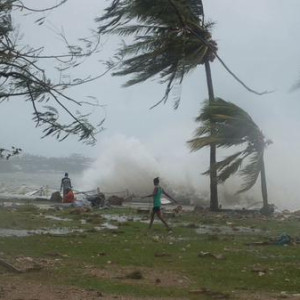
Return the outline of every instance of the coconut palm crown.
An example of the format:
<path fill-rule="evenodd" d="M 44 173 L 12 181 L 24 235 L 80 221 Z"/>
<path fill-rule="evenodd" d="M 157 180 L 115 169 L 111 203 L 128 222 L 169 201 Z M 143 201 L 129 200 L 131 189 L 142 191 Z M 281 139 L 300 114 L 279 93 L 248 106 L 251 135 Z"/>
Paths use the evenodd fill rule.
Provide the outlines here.
<path fill-rule="evenodd" d="M 133 42 L 120 48 L 117 57 L 122 58 L 119 70 L 112 75 L 133 75 L 132 79 L 126 82 L 125 86 L 130 86 L 142 82 L 159 74 L 162 83 L 167 83 L 166 91 L 163 98 L 159 103 L 167 100 L 169 94 L 173 86 L 182 82 L 184 75 L 206 61 L 212 61 L 215 57 L 215 53 L 217 49 L 216 42 L 212 40 L 210 32 L 211 23 L 204 23 L 202 1 L 198 0 L 114 0 L 110 6 L 106 9 L 104 15 L 96 19 L 99 24 L 99 34 L 116 34 L 120 36 L 129 36 L 133 37 Z M 180 100 L 180 95 L 174 104 L 177 109 Z"/>
<path fill-rule="evenodd" d="M 228 148 L 234 146 L 239 146 L 244 148 L 216 163 L 215 166 L 217 173 L 218 182 L 223 182 L 239 170 L 244 182 L 238 193 L 249 190 L 256 182 L 261 173 L 263 195 L 264 201 L 264 206 L 267 206 L 267 192 L 265 180 L 264 159 L 264 149 L 272 142 L 265 138 L 262 132 L 249 115 L 249 114 L 235 104 L 226 101 L 220 98 L 215 98 L 212 102 L 206 101 L 201 112 L 195 121 L 201 122 L 201 126 L 197 128 L 194 139 L 187 141 L 192 151 L 196 151 L 206 146 L 213 144 L 219 147 Z M 246 166 L 241 166 L 247 159 Z M 211 126 L 214 126 L 214 130 L 211 130 Z"/>

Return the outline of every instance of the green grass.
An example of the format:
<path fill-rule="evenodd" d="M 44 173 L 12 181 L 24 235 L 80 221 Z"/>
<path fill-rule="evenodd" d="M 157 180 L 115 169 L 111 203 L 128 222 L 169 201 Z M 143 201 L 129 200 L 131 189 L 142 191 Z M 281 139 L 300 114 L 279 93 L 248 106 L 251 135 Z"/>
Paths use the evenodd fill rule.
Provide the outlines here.
<path fill-rule="evenodd" d="M 78 215 L 71 214 L 71 210 L 42 212 L 30 206 L 21 209 L 0 209 L 0 228 L 26 229 L 53 228 L 62 226 L 86 229 L 85 233 L 74 233 L 65 236 L 37 235 L 22 238 L 12 237 L 0 237 L 1 256 L 14 264 L 16 257 L 31 257 L 35 259 L 49 259 L 54 261 L 57 254 L 58 260 L 53 265 L 36 272 L 22 274 L 23 280 L 78 286 L 82 288 L 99 290 L 103 292 L 120 295 L 155 296 L 175 298 L 194 297 L 189 294 L 189 290 L 204 288 L 229 294 L 233 291 L 260 291 L 265 293 L 286 291 L 292 293 L 300 292 L 297 280 L 300 276 L 300 256 L 299 245 L 289 246 L 280 246 L 274 245 L 258 246 L 248 245 L 252 242 L 270 240 L 285 232 L 294 237 L 299 237 L 299 219 L 283 220 L 272 218 L 241 218 L 237 216 L 206 214 L 184 213 L 180 216 L 168 220 L 175 230 L 169 235 L 161 223 L 155 223 L 152 230 L 148 232 L 146 223 L 128 221 L 120 224 L 117 230 L 96 231 L 91 229 L 104 221 L 102 213 L 134 216 L 135 212 L 124 208 L 102 211 L 93 211 Z M 158 285 L 132 279 L 126 281 L 117 278 L 111 279 L 92 276 L 87 270 L 91 269 L 98 270 L 104 269 L 119 269 L 154 270 L 159 274 L 165 270 L 188 279 L 189 284 L 183 287 Z M 201 235 L 197 234 L 194 228 L 205 224 L 217 226 L 251 227 L 262 231 L 251 233 L 234 232 L 229 235 L 221 232 Z M 65 222 L 46 219 L 44 214 L 73 219 Z M 223 260 L 209 255 L 199 256 L 200 253 L 221 254 Z M 0 280 L 5 278 L 7 270 L 0 266 Z M 81 219 L 87 220 L 86 224 L 82 224 Z M 186 226 L 191 223 L 195 226 Z"/>

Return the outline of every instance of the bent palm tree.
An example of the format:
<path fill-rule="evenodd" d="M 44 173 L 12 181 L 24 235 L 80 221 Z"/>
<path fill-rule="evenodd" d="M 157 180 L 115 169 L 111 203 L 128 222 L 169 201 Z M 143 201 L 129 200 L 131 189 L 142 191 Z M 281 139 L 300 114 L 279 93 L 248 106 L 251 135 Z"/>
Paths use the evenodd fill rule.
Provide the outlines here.
<path fill-rule="evenodd" d="M 181 84 L 184 76 L 199 65 L 205 65 L 209 97 L 212 101 L 214 97 L 212 80 L 209 62 L 215 59 L 218 44 L 211 38 L 210 29 L 213 24 L 204 22 L 203 6 L 201 0 L 113 0 L 111 6 L 106 9 L 106 13 L 95 21 L 100 23 L 99 34 L 116 34 L 122 36 L 133 36 L 133 42 L 129 45 L 125 45 L 118 51 L 117 56 L 122 58 L 118 71 L 112 74 L 117 76 L 128 75 L 133 75 L 132 79 L 126 82 L 125 86 L 130 86 L 142 82 L 159 74 L 162 83 L 167 83 L 164 97 L 152 107 L 167 101 L 170 92 L 174 86 Z M 218 207 L 216 171 L 211 167 L 211 209 L 215 211 Z M 215 165 L 216 157 L 215 146 L 211 144 L 211 165 Z M 180 95 L 176 96 L 174 107 L 177 108 L 180 101 Z"/>
<path fill-rule="evenodd" d="M 214 101 L 214 95 L 210 64 L 216 57 L 229 73 L 250 92 L 261 95 L 267 92 L 259 93 L 245 85 L 226 65 L 217 53 L 217 43 L 212 39 L 210 31 L 213 23 L 204 22 L 204 16 L 202 0 L 112 0 L 111 4 L 105 11 L 104 15 L 95 20 L 100 23 L 99 34 L 116 34 L 120 36 L 130 36 L 134 39 L 131 44 L 122 46 L 116 55 L 121 61 L 118 66 L 119 70 L 112 74 L 117 76 L 128 75 L 133 75 L 132 79 L 126 82 L 125 86 L 129 86 L 143 82 L 158 75 L 162 83 L 166 83 L 165 93 L 161 100 L 152 107 L 166 101 L 173 87 L 182 83 L 185 75 L 200 65 L 205 65 L 208 93 L 210 101 Z M 215 145 L 211 144 L 210 165 L 210 191 L 211 197 L 210 206 L 211 210 L 218 210 L 218 201 L 216 172 L 213 167 L 216 161 L 216 152 Z M 176 94 L 174 108 L 178 107 L 180 100 L 180 95 Z M 109 62 L 109 67 L 113 63 Z"/>
<path fill-rule="evenodd" d="M 215 168 L 217 171 L 217 178 L 218 182 L 223 182 L 239 170 L 244 182 L 241 188 L 238 192 L 239 193 L 249 190 L 256 182 L 260 174 L 261 177 L 261 184 L 263 203 L 263 210 L 267 213 L 269 209 L 264 161 L 264 149 L 272 142 L 265 138 L 262 132 L 249 115 L 242 109 L 236 105 L 217 97 L 213 102 L 206 101 L 200 115 L 195 121 L 203 123 L 196 131 L 195 138 L 187 142 L 193 152 L 201 149 L 206 146 L 214 144 L 218 147 L 228 148 L 234 146 L 246 146 L 243 150 L 238 151 L 215 164 Z M 243 162 L 247 159 L 246 165 L 242 167 Z M 214 131 L 210 130 L 213 123 Z"/>

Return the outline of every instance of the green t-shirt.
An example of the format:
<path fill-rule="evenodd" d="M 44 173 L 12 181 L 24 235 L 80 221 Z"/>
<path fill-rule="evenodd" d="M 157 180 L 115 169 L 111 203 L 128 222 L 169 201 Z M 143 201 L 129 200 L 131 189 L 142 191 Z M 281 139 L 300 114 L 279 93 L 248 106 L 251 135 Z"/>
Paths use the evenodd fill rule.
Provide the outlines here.
<path fill-rule="evenodd" d="M 155 187 L 157 188 L 156 193 L 153 197 L 153 206 L 156 207 L 160 207 L 161 205 L 161 196 L 163 192 L 163 189 L 159 186 Z"/>

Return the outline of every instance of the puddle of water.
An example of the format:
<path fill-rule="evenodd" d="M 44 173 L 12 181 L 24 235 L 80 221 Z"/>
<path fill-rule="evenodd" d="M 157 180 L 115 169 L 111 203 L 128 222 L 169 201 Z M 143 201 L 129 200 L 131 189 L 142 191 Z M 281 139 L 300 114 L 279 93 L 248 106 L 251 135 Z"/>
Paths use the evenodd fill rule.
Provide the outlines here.
<path fill-rule="evenodd" d="M 11 202 L 1 202 L 0 206 L 6 208 L 14 208 L 27 204 L 27 203 Z"/>
<path fill-rule="evenodd" d="M 21 206 L 27 205 L 31 205 L 36 207 L 40 209 L 44 209 L 47 210 L 51 208 L 56 207 L 52 204 L 44 203 L 38 203 L 30 201 L 19 202 L 11 201 L 1 201 L 0 203 L 0 207 L 9 208 L 17 208 Z"/>
<path fill-rule="evenodd" d="M 47 229 L 33 230 L 13 229 L 6 229 L 0 228 L 0 237 L 25 237 L 37 234 L 46 234 L 61 235 L 65 235 L 76 232 L 82 233 L 85 230 L 81 229 L 59 228 L 53 229 Z"/>
<path fill-rule="evenodd" d="M 102 215 L 106 220 L 111 221 L 115 221 L 121 223 L 128 222 L 126 221 L 132 220 L 132 218 L 127 216 L 115 215 L 103 214 L 105 215 Z"/>
<path fill-rule="evenodd" d="M 28 231 L 29 230 L 22 230 L 6 229 L 0 229 L 0 237 L 23 237 L 28 236 L 30 235 Z"/>
<path fill-rule="evenodd" d="M 72 219 L 64 218 L 62 218 L 50 215 L 45 215 L 44 217 L 47 219 L 49 219 L 57 221 L 72 221 Z"/>
<path fill-rule="evenodd" d="M 100 231 L 104 229 L 115 230 L 119 229 L 118 228 L 118 226 L 111 224 L 107 222 L 102 224 L 100 225 L 102 226 L 93 227 L 97 230 Z"/>
<path fill-rule="evenodd" d="M 73 204 L 65 203 L 51 203 L 52 202 L 48 201 L 50 203 L 45 202 L 44 203 L 33 201 L 0 201 L 0 207 L 9 208 L 17 208 L 21 206 L 27 205 L 31 205 L 36 207 L 39 209 L 43 210 L 47 210 L 55 208 L 58 209 L 62 209 L 75 206 Z"/>
<path fill-rule="evenodd" d="M 115 215 L 103 214 L 105 215 L 102 215 L 106 220 L 111 221 L 115 221 L 120 223 L 124 223 L 130 221 L 136 222 L 139 221 L 143 221 L 143 218 L 139 216 L 127 216 Z"/>

